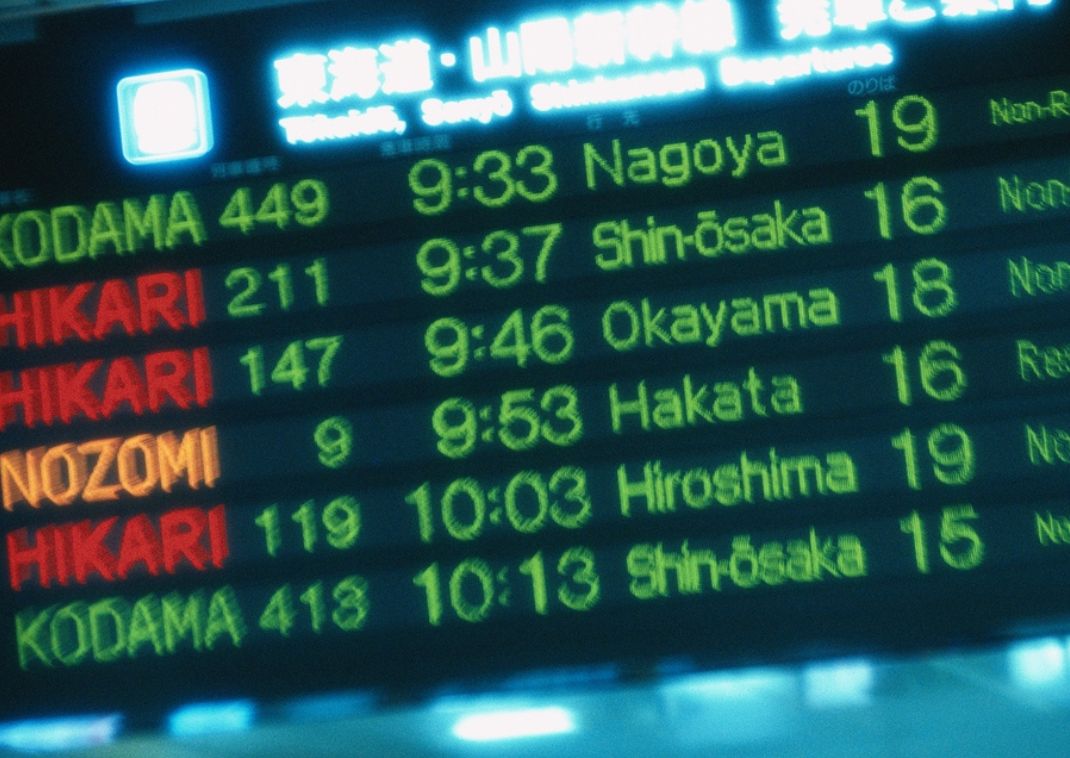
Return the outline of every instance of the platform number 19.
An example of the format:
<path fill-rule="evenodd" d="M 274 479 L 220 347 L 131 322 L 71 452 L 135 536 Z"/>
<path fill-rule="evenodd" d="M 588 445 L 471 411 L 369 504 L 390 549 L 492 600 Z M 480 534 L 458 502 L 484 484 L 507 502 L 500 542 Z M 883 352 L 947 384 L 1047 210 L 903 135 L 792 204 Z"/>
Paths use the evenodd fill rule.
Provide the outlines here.
<path fill-rule="evenodd" d="M 928 484 L 936 483 L 948 486 L 962 486 L 972 481 L 978 472 L 973 442 L 967 431 L 957 424 L 945 423 L 934 428 L 926 434 L 920 435 L 908 428 L 891 438 L 892 447 L 901 452 L 903 457 L 907 484 L 912 490 L 921 490 Z"/>
<path fill-rule="evenodd" d="M 936 145 L 939 135 L 939 126 L 936 109 L 931 101 L 924 97 L 916 95 L 908 95 L 898 99 L 891 108 L 890 121 L 897 131 L 896 144 L 903 150 L 913 153 L 921 153 L 929 151 Z M 864 107 L 856 110 L 855 115 L 864 120 L 868 128 L 871 155 L 878 158 L 885 156 L 885 144 L 883 123 L 887 116 L 881 112 L 880 104 L 874 100 L 869 100 Z"/>

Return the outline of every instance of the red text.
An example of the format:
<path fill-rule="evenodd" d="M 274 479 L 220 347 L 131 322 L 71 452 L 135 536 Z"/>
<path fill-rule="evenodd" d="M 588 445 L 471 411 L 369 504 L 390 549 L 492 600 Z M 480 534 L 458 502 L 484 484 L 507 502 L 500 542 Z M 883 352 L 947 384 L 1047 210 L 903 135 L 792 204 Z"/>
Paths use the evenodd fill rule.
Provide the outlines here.
<path fill-rule="evenodd" d="M 183 410 L 207 406 L 213 396 L 211 363 L 207 347 L 190 351 L 176 350 L 161 351 L 138 357 L 121 357 L 108 361 L 102 359 L 20 370 L 0 372 L 0 431 L 19 417 L 25 426 L 67 424 L 80 418 L 96 421 L 109 419 L 121 409 L 139 415 L 158 412 L 169 405 Z"/>
<path fill-rule="evenodd" d="M 222 568 L 229 553 L 225 508 L 221 505 L 209 510 L 194 508 L 175 509 L 158 515 L 140 514 L 41 527 L 36 529 L 23 528 L 7 534 L 6 543 L 11 587 L 18 592 L 29 581 L 43 588 L 76 584 L 83 585 L 95 578 L 108 582 L 122 581 L 135 574 L 174 574 L 184 566 L 204 572 L 210 567 Z"/>

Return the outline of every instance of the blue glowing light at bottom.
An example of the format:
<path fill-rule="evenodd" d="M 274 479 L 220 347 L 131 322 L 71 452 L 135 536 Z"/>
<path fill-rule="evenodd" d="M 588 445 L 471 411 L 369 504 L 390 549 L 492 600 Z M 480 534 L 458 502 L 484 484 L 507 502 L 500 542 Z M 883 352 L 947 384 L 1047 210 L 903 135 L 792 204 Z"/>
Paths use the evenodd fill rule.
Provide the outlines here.
<path fill-rule="evenodd" d="M 168 731 L 174 737 L 188 737 L 213 734 L 241 732 L 249 730 L 254 724 L 256 716 L 255 703 L 245 700 L 223 702 L 191 704 L 173 711 L 168 719 Z"/>
<path fill-rule="evenodd" d="M 114 742 L 121 729 L 122 717 L 117 714 L 96 716 L 85 716 L 14 722 L 0 725 L 0 747 L 27 752 L 55 752 L 99 747 Z"/>
<path fill-rule="evenodd" d="M 490 711 L 462 716 L 454 725 L 452 731 L 457 738 L 467 742 L 495 742 L 567 734 L 576 731 L 577 726 L 574 715 L 569 709 L 557 706 Z"/>

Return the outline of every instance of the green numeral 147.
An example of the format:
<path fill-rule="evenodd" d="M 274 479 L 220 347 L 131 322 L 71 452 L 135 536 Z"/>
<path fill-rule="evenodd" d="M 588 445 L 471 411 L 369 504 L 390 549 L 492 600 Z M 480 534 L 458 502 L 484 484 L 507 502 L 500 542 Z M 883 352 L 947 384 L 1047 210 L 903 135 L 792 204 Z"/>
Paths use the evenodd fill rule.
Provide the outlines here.
<path fill-rule="evenodd" d="M 303 390 L 308 384 L 311 372 L 310 357 L 315 361 L 315 354 L 319 354 L 315 373 L 316 387 L 325 387 L 329 384 L 334 360 L 343 342 L 343 336 L 329 336 L 291 342 L 284 350 L 268 376 L 266 372 L 264 350 L 262 346 L 252 346 L 240 359 L 240 363 L 248 368 L 250 377 L 250 387 L 253 394 L 259 396 L 266 389 L 268 377 L 273 384 L 288 385 L 297 391 Z"/>

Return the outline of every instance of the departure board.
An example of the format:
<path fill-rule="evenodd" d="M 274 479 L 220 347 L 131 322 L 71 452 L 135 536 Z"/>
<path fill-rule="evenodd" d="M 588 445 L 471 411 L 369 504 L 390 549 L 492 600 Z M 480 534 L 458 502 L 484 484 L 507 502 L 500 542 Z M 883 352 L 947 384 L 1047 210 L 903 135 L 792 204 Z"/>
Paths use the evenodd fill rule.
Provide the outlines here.
<path fill-rule="evenodd" d="M 553 668 L 612 663 L 639 673 L 676 659 L 718 665 L 983 642 L 1065 624 L 1070 611 L 1070 245 L 1070 8 L 1061 0 L 669 0 L 628 4 L 366 3 L 311 4 L 191 19 L 169 18 L 170 3 L 44 19 L 32 37 L 0 47 L 0 482 L 3 554 L 0 648 L 4 716 L 110 709 L 141 713 L 224 696 L 271 698 L 352 687 L 415 691 Z"/>

